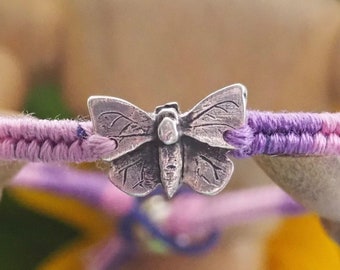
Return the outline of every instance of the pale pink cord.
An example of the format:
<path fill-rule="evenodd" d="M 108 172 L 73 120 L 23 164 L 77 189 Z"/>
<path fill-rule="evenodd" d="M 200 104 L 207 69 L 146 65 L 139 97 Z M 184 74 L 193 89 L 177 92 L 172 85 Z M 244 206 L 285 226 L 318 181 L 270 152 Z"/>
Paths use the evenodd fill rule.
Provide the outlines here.
<path fill-rule="evenodd" d="M 57 161 L 70 162 L 89 162 L 98 160 L 112 152 L 116 146 L 115 141 L 106 138 L 93 133 L 91 122 L 81 122 L 73 120 L 41 120 L 28 116 L 24 117 L 0 117 L 0 159 L 13 160 L 19 159 L 21 160 L 49 162 Z"/>
<path fill-rule="evenodd" d="M 188 233 L 196 231 L 219 229 L 229 226 L 251 221 L 269 216 L 282 215 L 300 213 L 303 209 L 284 192 L 279 188 L 275 186 L 269 186 L 237 191 L 230 191 L 215 197 L 208 197 L 192 194 L 178 196 L 169 202 L 170 209 L 170 213 L 163 223 L 164 228 L 171 233 Z M 134 199 L 120 191 L 107 181 L 106 176 L 98 173 L 78 171 L 64 166 L 59 166 L 43 164 L 29 164 L 20 171 L 11 184 L 13 186 L 21 186 L 44 190 L 58 193 L 62 195 L 74 197 L 92 204 L 109 214 L 122 215 L 128 214 L 133 208 Z"/>
<path fill-rule="evenodd" d="M 124 193 L 118 189 L 107 179 L 107 175 L 102 173 L 77 170 L 66 166 L 40 163 L 29 163 L 14 177 L 9 186 L 24 187 L 37 189 L 56 193 L 65 196 L 69 196 L 86 202 L 105 211 L 108 215 L 116 215 L 120 216 L 128 214 L 134 206 L 134 198 Z"/>
<path fill-rule="evenodd" d="M 194 194 L 187 196 L 180 196 L 171 203 L 171 211 L 169 216 L 164 223 L 166 230 L 174 234 L 189 233 L 200 233 L 203 231 L 210 231 L 216 229 L 222 229 L 227 227 L 250 222 L 268 217 L 275 216 L 290 215 L 299 214 L 305 211 L 303 207 L 298 204 L 282 190 L 276 186 L 266 186 L 237 191 L 231 191 L 212 197 L 205 197 Z"/>
<path fill-rule="evenodd" d="M 188 236 L 197 234 L 202 235 L 216 229 L 221 229 L 241 223 L 248 223 L 258 219 L 278 215 L 300 214 L 304 209 L 296 203 L 285 193 L 275 186 L 257 188 L 241 191 L 233 191 L 214 197 L 206 197 L 190 194 L 175 197 L 169 204 L 170 208 L 170 213 L 160 226 L 169 233 L 174 235 L 187 234 Z M 26 165 L 10 184 L 14 186 L 33 188 L 58 193 L 65 196 L 71 196 L 96 206 L 110 215 L 126 216 L 134 207 L 134 199 L 120 191 L 108 182 L 105 175 L 98 173 L 79 171 L 63 166 L 36 163 Z M 126 242 L 118 236 L 109 238 L 99 246 L 95 247 L 89 254 L 90 263 L 86 263 L 88 269 L 104 270 L 116 263 L 118 264 L 131 252 Z"/>

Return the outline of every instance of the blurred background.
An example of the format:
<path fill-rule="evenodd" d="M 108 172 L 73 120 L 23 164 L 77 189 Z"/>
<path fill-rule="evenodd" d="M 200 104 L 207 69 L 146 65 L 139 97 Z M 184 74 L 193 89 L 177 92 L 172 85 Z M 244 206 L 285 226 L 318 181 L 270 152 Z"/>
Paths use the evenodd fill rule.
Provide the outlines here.
<path fill-rule="evenodd" d="M 112 0 L 95 1 L 87 0 L 0 0 L 0 108 L 4 111 L 29 112 L 40 118 L 64 118 L 87 117 L 86 99 L 91 95 L 109 95 L 126 99 L 148 111 L 153 111 L 154 107 L 169 101 L 178 101 L 183 112 L 190 109 L 194 104 L 211 92 L 227 85 L 239 82 L 247 86 L 249 95 L 249 108 L 263 110 L 311 111 L 334 111 L 339 108 L 340 94 L 340 3 L 335 0 L 300 0 L 255 1 L 217 0 L 130 1 Z M 204 269 L 339 269 L 340 263 L 338 247 L 326 237 L 315 215 L 305 215 L 298 218 L 267 220 L 226 230 L 218 246 L 208 254 L 193 258 L 171 254 L 163 255 L 143 253 L 127 263 L 124 269 L 183 269 L 191 268 Z M 0 269 L 83 269 L 79 262 L 81 247 L 96 242 L 96 237 L 79 246 L 78 253 L 64 248 L 71 243 L 81 242 L 91 231 L 108 232 L 107 217 L 98 214 L 98 223 L 84 218 L 78 224 L 62 215 L 57 216 L 38 205 L 57 205 L 82 217 L 93 214 L 94 210 L 66 199 L 33 191 L 12 189 L 5 192 L 0 207 Z M 251 160 L 237 161 L 236 172 L 228 190 L 267 184 L 271 182 Z"/>

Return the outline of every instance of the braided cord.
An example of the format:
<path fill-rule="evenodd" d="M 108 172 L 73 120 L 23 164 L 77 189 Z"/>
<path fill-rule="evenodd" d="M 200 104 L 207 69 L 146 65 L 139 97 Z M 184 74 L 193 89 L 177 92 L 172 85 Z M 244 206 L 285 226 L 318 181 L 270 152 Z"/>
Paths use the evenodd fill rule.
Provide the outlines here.
<path fill-rule="evenodd" d="M 230 152 L 236 157 L 243 158 L 256 155 L 289 155 L 293 156 L 300 155 L 340 155 L 340 113 L 279 113 L 252 111 L 248 111 L 247 120 L 248 124 L 239 129 L 229 131 L 225 133 L 225 140 L 237 149 Z"/>
<path fill-rule="evenodd" d="M 247 118 L 247 124 L 238 129 L 227 131 L 224 136 L 226 141 L 236 148 L 230 152 L 236 157 L 243 158 L 256 155 L 336 155 L 340 154 L 340 113 L 279 113 L 252 111 L 248 111 Z M 94 133 L 91 122 L 87 121 L 82 122 L 74 120 L 41 120 L 28 116 L 23 117 L 6 117 L 0 118 L 0 159 L 13 160 L 22 160 L 48 162 L 89 162 L 98 160 L 112 153 L 116 147 L 116 142 L 107 138 Z"/>
<path fill-rule="evenodd" d="M 0 158 L 10 160 L 26 160 L 35 162 L 39 161 L 44 162 L 56 162 L 60 161 L 71 162 L 89 162 L 98 160 L 116 148 L 116 143 L 110 139 L 94 134 L 91 122 L 81 122 L 73 120 L 41 120 L 31 117 L 15 117 L 9 118 L 5 118 L 0 118 Z"/>

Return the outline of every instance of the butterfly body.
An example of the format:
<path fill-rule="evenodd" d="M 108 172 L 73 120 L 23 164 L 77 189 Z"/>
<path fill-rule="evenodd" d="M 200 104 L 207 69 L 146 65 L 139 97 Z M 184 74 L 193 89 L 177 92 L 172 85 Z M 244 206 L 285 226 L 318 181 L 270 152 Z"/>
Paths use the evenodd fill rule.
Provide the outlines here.
<path fill-rule="evenodd" d="M 169 104 L 158 107 L 155 111 L 156 117 L 157 131 L 159 143 L 158 151 L 159 157 L 160 179 L 164 189 L 168 197 L 172 197 L 179 187 L 181 183 L 183 165 L 182 148 L 180 140 L 181 133 L 180 129 L 178 105 L 175 103 Z"/>
<path fill-rule="evenodd" d="M 218 193 L 225 187 L 229 180 L 233 171 L 233 164 L 227 156 L 228 151 L 234 147 L 227 143 L 224 138 L 225 131 L 239 127 L 245 123 L 246 88 L 239 83 L 216 91 L 201 101 L 190 111 L 184 114 L 180 113 L 177 103 L 169 103 L 156 108 L 154 114 L 149 114 L 128 102 L 117 98 L 97 96 L 89 98 L 88 105 L 95 132 L 102 136 L 110 137 L 118 143 L 116 149 L 112 149 L 112 154 L 104 159 L 111 162 L 110 179 L 117 187 L 129 194 L 137 196 L 144 196 L 151 192 L 158 184 L 162 185 L 168 197 L 172 197 L 182 184 L 186 183 L 199 193 L 211 195 Z"/>

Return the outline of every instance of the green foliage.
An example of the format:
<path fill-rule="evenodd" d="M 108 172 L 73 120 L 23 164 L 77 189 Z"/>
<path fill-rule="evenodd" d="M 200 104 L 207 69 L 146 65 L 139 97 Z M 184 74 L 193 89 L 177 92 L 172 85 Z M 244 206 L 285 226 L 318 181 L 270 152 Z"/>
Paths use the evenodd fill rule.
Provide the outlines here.
<path fill-rule="evenodd" d="M 13 270 L 26 270 L 35 269 L 38 264 L 53 252 L 57 250 L 64 245 L 79 236 L 79 232 L 75 229 L 64 223 L 35 212 L 19 203 L 5 191 L 0 204 L 0 269 Z M 25 112 L 33 113 L 37 118 L 71 118 L 71 113 L 62 102 L 60 93 L 60 89 L 57 85 L 48 83 L 36 86 L 29 93 L 25 105 Z"/>
<path fill-rule="evenodd" d="M 0 206 L 0 269 L 13 270 L 26 270 L 35 269 L 40 262 L 54 251 L 79 236 L 77 230 L 62 222 L 32 211 L 16 201 L 5 191 Z"/>
<path fill-rule="evenodd" d="M 55 84 L 51 83 L 47 83 L 35 86 L 29 93 L 26 99 L 24 107 L 25 108 L 25 112 L 32 113 L 39 118 L 71 118 L 72 116 L 69 109 L 63 104 L 61 97 L 61 91 L 59 86 Z"/>

